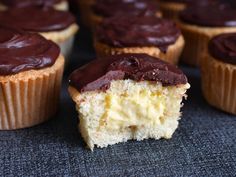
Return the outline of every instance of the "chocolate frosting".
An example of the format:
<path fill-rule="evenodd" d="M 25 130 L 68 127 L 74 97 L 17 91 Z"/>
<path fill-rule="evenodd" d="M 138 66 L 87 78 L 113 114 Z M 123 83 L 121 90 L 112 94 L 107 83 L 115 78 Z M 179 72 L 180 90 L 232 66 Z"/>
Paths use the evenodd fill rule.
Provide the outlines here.
<path fill-rule="evenodd" d="M 3 25 L 29 31 L 36 32 L 44 32 L 61 30 L 65 29 L 76 21 L 74 17 L 69 12 L 59 11 L 54 9 L 50 7 L 38 7 L 34 6 L 36 7 L 13 8 L 11 8 L 5 11 L 1 12 L 0 13 L 0 24 Z"/>
<path fill-rule="evenodd" d="M 156 15 L 156 14 L 159 10 L 158 4 L 157 1 L 153 0 L 147 0 L 149 1 L 143 0 L 96 0 L 96 2 L 92 7 L 93 11 L 98 15 L 105 17 L 111 17 L 116 15 L 119 16 L 126 14 L 126 15 L 145 16 Z"/>
<path fill-rule="evenodd" d="M 206 5 L 212 3 L 216 3 L 220 1 L 221 0 L 160 0 L 163 2 L 169 2 L 182 3 L 190 5 L 192 4 L 197 5 Z"/>
<path fill-rule="evenodd" d="M 224 26 L 228 27 L 232 27 L 236 26 L 236 9 L 232 8 L 229 4 L 216 3 L 209 6 L 205 5 L 206 6 L 188 6 L 185 10 L 181 12 L 180 16 L 181 20 L 187 23 L 188 23 L 201 26 L 212 27 L 224 27 Z"/>
<path fill-rule="evenodd" d="M 16 7 L 20 8 L 18 7 L 34 6 L 42 5 L 51 6 L 53 5 L 61 2 L 65 0 L 0 0 L 0 3 L 4 4 L 5 6 L 12 7 Z"/>
<path fill-rule="evenodd" d="M 9 75 L 32 69 L 39 69 L 51 66 L 54 64 L 59 55 L 60 51 L 59 47 L 51 41 L 49 41 L 37 34 L 28 33 L 7 28 L 0 26 L 0 75 Z"/>
<path fill-rule="evenodd" d="M 213 57 L 226 63 L 228 63 L 236 65 L 236 33 L 225 33 L 227 34 L 222 34 L 215 37 L 209 42 L 209 51 L 210 53 Z"/>
<path fill-rule="evenodd" d="M 197 1 L 195 0 L 161 0 L 161 2 L 169 2 L 182 3 L 188 3 L 192 1 Z"/>
<path fill-rule="evenodd" d="M 108 89 L 112 80 L 122 80 L 129 79 L 137 81 L 148 81 L 161 82 L 163 86 L 173 86 L 187 83 L 187 79 L 183 72 L 173 65 L 167 63 L 159 59 L 150 56 L 145 54 L 124 54 L 120 55 L 117 55 L 95 60 L 84 66 L 76 70 L 70 75 L 69 82 L 71 86 L 75 87 L 78 91 L 82 92 L 98 90 L 104 91 Z"/>
<path fill-rule="evenodd" d="M 159 48 L 162 52 L 166 52 L 168 46 L 175 43 L 178 38 L 181 34 L 179 29 L 174 22 L 168 20 L 155 17 L 151 16 L 147 17 L 137 17 L 129 18 L 122 16 L 124 17 L 114 17 L 106 19 L 99 25 L 96 32 L 96 36 L 97 40 L 110 46 L 119 48 L 124 47 L 140 47 L 155 46 Z"/>

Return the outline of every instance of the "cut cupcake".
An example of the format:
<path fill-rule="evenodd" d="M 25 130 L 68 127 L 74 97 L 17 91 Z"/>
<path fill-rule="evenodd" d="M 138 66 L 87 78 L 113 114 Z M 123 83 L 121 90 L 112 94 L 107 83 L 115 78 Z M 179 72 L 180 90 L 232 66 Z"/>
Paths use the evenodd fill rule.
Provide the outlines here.
<path fill-rule="evenodd" d="M 163 61 L 144 54 L 123 54 L 95 60 L 81 68 L 76 70 L 71 74 L 69 91 L 72 98 L 75 101 L 79 116 L 80 121 L 79 126 L 81 134 L 88 146 L 92 151 L 95 146 L 104 147 L 121 142 L 125 142 L 132 139 L 141 140 L 151 138 L 158 139 L 163 138 L 170 139 L 178 126 L 181 113 L 180 114 L 181 103 L 186 91 L 190 86 L 185 75 L 178 68 Z"/>
<path fill-rule="evenodd" d="M 62 55 L 60 55 L 60 50 L 58 46 L 51 41 L 49 41 L 37 34 L 28 33 L 14 30 L 7 28 L 0 27 L 0 130 L 10 130 L 34 126 L 47 120 L 53 116 L 56 113 L 59 101 L 60 89 L 64 65 L 64 59 Z"/>
<path fill-rule="evenodd" d="M 70 12 L 59 11 L 49 7 L 25 7 L 23 8 L 11 8 L 3 12 L 0 12 L 0 20 L 1 24 L 6 26 L 31 32 L 39 33 L 47 39 L 51 40 L 58 44 L 61 48 L 62 54 L 67 58 L 71 51 L 74 39 L 74 35 L 78 30 L 78 25 L 76 24 L 76 20 Z"/>
<path fill-rule="evenodd" d="M 180 19 L 179 26 L 180 26 L 186 42 L 185 48 L 182 55 L 181 59 L 186 63 L 194 66 L 198 66 L 200 61 L 204 56 L 207 52 L 207 46 L 210 39 L 218 34 L 232 32 L 236 32 L 236 9 L 232 8 L 229 4 L 216 3 L 216 4 L 207 5 L 189 6 L 180 14 Z"/>
<path fill-rule="evenodd" d="M 19 8 L 31 6 L 51 6 L 56 9 L 58 10 L 67 11 L 69 10 L 69 6 L 67 0 L 0 0 L 0 10 L 7 10 L 9 8 Z"/>
<path fill-rule="evenodd" d="M 117 16 L 119 17 L 124 16 L 127 18 L 131 18 L 133 16 L 153 16 L 160 17 L 162 16 L 158 4 L 156 0 L 147 0 L 149 1 L 143 0 L 134 0 L 130 1 L 124 0 L 97 0 L 91 5 L 90 12 L 90 17 L 91 25 L 89 26 L 95 27 L 99 24 L 105 19 L 110 17 Z"/>
<path fill-rule="evenodd" d="M 144 17 L 138 17 L 138 16 L 130 18 L 116 16 L 111 18 L 105 19 L 97 28 L 95 35 L 94 45 L 96 50 L 96 53 L 100 56 L 112 55 L 116 54 L 129 53 L 145 53 L 154 57 L 160 58 L 168 62 L 173 64 L 177 64 L 182 51 L 184 46 L 184 40 L 180 30 L 173 21 L 167 20 L 152 16 Z"/>
<path fill-rule="evenodd" d="M 227 33 L 216 36 L 209 43 L 208 52 L 201 62 L 202 88 L 204 96 L 209 104 L 222 110 L 229 113 L 236 115 L 236 33 Z"/>

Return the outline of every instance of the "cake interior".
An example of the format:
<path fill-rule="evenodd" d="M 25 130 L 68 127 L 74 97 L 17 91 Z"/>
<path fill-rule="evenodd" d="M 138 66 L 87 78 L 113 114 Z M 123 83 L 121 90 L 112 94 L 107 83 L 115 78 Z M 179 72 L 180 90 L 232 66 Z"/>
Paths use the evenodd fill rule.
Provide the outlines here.
<path fill-rule="evenodd" d="M 79 117 L 80 121 L 79 126 L 82 135 L 90 149 L 94 149 L 94 146 L 103 147 L 121 142 L 125 142 L 132 139 L 141 140 L 149 138 L 159 139 L 164 138 L 168 139 L 172 137 L 172 135 L 178 126 L 178 120 L 181 114 L 180 111 L 182 98 L 189 87 L 189 84 L 165 87 L 161 84 L 157 82 L 152 82 L 146 81 L 138 82 L 130 80 L 120 80 L 116 81 L 112 81 L 109 89 L 104 92 L 102 91 L 96 91 L 84 92 L 72 95 L 73 99 L 77 104 L 77 109 L 79 113 Z"/>

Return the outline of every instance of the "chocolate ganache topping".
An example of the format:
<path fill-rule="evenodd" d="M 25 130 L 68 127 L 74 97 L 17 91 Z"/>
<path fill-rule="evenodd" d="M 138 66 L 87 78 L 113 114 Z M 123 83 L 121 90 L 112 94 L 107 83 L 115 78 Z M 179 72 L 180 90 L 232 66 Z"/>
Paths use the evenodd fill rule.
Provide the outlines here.
<path fill-rule="evenodd" d="M 59 55 L 60 51 L 59 47 L 51 41 L 49 41 L 37 34 L 28 33 L 7 28 L 3 27 L 0 27 L 0 75 L 9 75 L 32 69 L 39 69 L 51 66 L 54 64 Z"/>
<path fill-rule="evenodd" d="M 166 52 L 168 46 L 175 43 L 178 38 L 181 34 L 179 29 L 174 22 L 168 20 L 150 16 L 147 17 L 134 17 L 130 18 L 124 17 L 112 17 L 104 20 L 98 27 L 96 32 L 96 36 L 97 40 L 108 45 L 119 48 L 124 47 L 140 47 L 155 46 L 159 48 L 162 52 Z"/>
<path fill-rule="evenodd" d="M 209 42 L 209 53 L 215 58 L 224 62 L 236 65 L 236 33 L 225 33 L 227 34 L 222 34 L 215 37 Z"/>
<path fill-rule="evenodd" d="M 24 30 L 35 32 L 44 32 L 62 30 L 66 28 L 72 24 L 75 23 L 75 18 L 69 12 L 61 11 L 56 10 L 50 7 L 39 7 L 33 6 L 35 7 L 14 8 L 11 8 L 5 11 L 1 12 L 0 13 L 0 24 L 6 26 Z"/>
<path fill-rule="evenodd" d="M 126 15 L 145 16 L 156 15 L 159 10 L 159 9 L 157 1 L 153 0 L 107 0 L 97 0 L 95 4 L 92 7 L 93 11 L 98 15 L 105 17 L 111 17 L 116 15 L 119 16 L 126 14 Z"/>
<path fill-rule="evenodd" d="M 205 4 L 214 2 L 218 2 L 220 0 L 161 0 L 161 2 L 173 2 L 178 3 L 191 4 L 191 3 L 198 4 Z"/>
<path fill-rule="evenodd" d="M 99 90 L 103 91 L 107 90 L 110 86 L 111 81 L 116 80 L 122 80 L 129 79 L 137 81 L 152 81 L 161 82 L 165 86 L 170 86 L 182 84 L 187 84 L 187 79 L 183 72 L 173 65 L 171 65 L 159 59 L 150 56 L 145 54 L 123 54 L 121 55 L 116 55 L 100 59 L 95 60 L 84 66 L 74 71 L 70 76 L 69 80 L 69 84 L 77 89 L 81 92 Z"/>
<path fill-rule="evenodd" d="M 192 1 L 195 1 L 193 0 L 161 0 L 161 2 L 169 2 L 182 3 L 188 3 Z"/>
<path fill-rule="evenodd" d="M 55 4 L 57 4 L 65 0 L 0 0 L 0 4 L 1 3 L 8 7 L 19 7 L 17 8 L 21 7 L 32 6 L 42 5 L 51 6 Z"/>
<path fill-rule="evenodd" d="M 224 26 L 228 27 L 232 27 L 236 26 L 236 9 L 229 5 L 230 4 L 222 3 L 216 3 L 208 6 L 207 5 L 203 6 L 188 6 L 185 10 L 181 12 L 180 16 L 181 20 L 187 23 L 188 23 L 201 26 L 212 27 L 224 27 Z"/>

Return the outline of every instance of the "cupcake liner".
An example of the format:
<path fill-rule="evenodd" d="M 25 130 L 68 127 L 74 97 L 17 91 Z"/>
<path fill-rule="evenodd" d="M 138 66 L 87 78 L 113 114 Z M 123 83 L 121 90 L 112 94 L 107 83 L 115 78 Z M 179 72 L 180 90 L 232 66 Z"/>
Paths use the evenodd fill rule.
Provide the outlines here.
<path fill-rule="evenodd" d="M 180 3 L 174 3 L 160 2 L 160 8 L 162 12 L 164 17 L 166 18 L 175 20 L 178 19 L 179 13 L 180 11 L 184 10 L 185 6 L 184 4 Z"/>
<path fill-rule="evenodd" d="M 200 60 L 204 58 L 207 53 L 208 44 L 210 39 L 215 36 L 222 33 L 235 32 L 236 32 L 236 28 L 234 27 L 211 28 L 209 27 L 202 27 L 194 25 L 190 25 L 180 22 L 178 22 L 182 32 L 184 36 L 185 42 L 186 44 L 181 57 L 181 60 L 187 64 L 194 66 L 199 66 L 200 62 Z"/>
<path fill-rule="evenodd" d="M 98 56 L 106 56 L 118 54 L 129 53 L 144 53 L 154 57 L 159 58 L 163 60 L 173 64 L 177 64 L 180 56 L 182 52 L 184 45 L 184 40 L 183 36 L 180 36 L 177 40 L 175 44 L 169 46 L 167 52 L 165 53 L 161 52 L 159 48 L 155 47 L 137 47 L 117 48 L 111 47 L 107 45 L 96 40 L 94 42 L 95 49 Z"/>
<path fill-rule="evenodd" d="M 202 83 L 202 87 L 203 93 L 205 98 L 209 104 L 220 109 L 229 113 L 236 114 L 236 66 L 219 61 L 208 55 L 201 61 Z"/>
<path fill-rule="evenodd" d="M 88 15 L 90 15 L 89 19 L 90 23 L 89 26 L 92 30 L 93 32 L 99 24 L 103 21 L 103 17 L 95 14 L 95 13 L 92 12 Z"/>
<path fill-rule="evenodd" d="M 62 53 L 66 60 L 65 59 L 65 63 L 66 67 L 68 65 L 70 56 L 72 51 L 74 40 L 74 36 L 73 36 L 69 38 L 63 42 L 59 43 L 60 49 L 61 49 L 61 53 Z"/>
<path fill-rule="evenodd" d="M 38 70 L 32 70 L 19 73 L 14 75 L 8 76 L 1 76 L 0 79 L 0 130 L 8 130 L 24 128 L 33 126 L 41 123 L 47 120 L 56 113 L 59 101 L 60 90 L 63 71 L 64 65 L 64 59 L 61 55 L 52 67 L 47 68 Z"/>
<path fill-rule="evenodd" d="M 94 0 L 82 0 L 80 1 L 79 2 L 79 8 L 80 14 L 83 24 L 87 27 L 91 27 L 91 17 L 92 11 L 91 7 L 94 2 L 92 1 Z"/>

